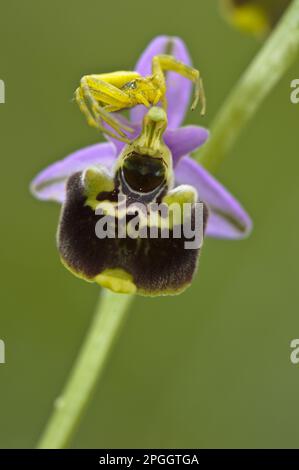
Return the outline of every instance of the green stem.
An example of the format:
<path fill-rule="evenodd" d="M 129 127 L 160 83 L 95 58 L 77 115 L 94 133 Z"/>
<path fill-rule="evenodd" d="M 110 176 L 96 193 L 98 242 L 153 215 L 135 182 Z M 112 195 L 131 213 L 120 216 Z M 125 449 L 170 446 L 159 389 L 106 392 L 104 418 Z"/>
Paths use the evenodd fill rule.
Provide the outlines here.
<path fill-rule="evenodd" d="M 211 128 L 211 138 L 204 147 L 192 155 L 196 159 L 211 172 L 215 172 L 225 156 L 231 149 L 242 130 L 261 104 L 264 99 L 283 75 L 298 55 L 299 47 L 299 0 L 294 0 L 280 21 L 278 25 L 243 75 L 222 106 Z"/>
<path fill-rule="evenodd" d="M 83 413 L 89 402 L 98 380 L 102 373 L 110 353 L 111 348 L 120 329 L 126 317 L 127 309 L 134 296 L 122 294 L 117 294 L 104 290 L 97 307 L 94 319 L 70 376 L 62 395 L 56 402 L 53 414 L 39 443 L 38 448 L 62 449 L 66 447 L 77 428 Z"/>

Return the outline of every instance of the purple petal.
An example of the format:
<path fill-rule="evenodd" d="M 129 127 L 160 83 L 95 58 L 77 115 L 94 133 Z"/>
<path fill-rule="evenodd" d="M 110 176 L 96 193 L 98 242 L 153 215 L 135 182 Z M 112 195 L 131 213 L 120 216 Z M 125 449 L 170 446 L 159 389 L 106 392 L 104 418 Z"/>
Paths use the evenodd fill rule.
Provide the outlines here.
<path fill-rule="evenodd" d="M 168 36 L 158 36 L 152 40 L 142 54 L 138 61 L 136 65 L 135 70 L 143 76 L 151 75 L 152 70 L 152 58 L 156 55 L 165 54 L 168 46 L 172 38 Z"/>
<path fill-rule="evenodd" d="M 176 180 L 177 184 L 189 184 L 196 188 L 200 199 L 207 203 L 211 211 L 208 223 L 206 234 L 212 237 L 236 239 L 248 236 L 252 228 L 252 222 L 249 216 L 236 199 L 211 175 L 201 166 L 189 157 L 187 156 L 181 159 L 175 169 Z"/>
<path fill-rule="evenodd" d="M 176 166 L 180 158 L 188 154 L 196 149 L 205 143 L 209 135 L 208 130 L 204 128 L 190 125 L 176 129 L 170 129 L 166 131 L 164 136 L 164 140 L 166 144 L 170 149 L 172 153 L 174 166 Z"/>
<path fill-rule="evenodd" d="M 168 124 L 170 128 L 174 128 L 179 127 L 184 120 L 189 104 L 192 91 L 192 82 L 189 80 L 173 72 L 169 72 L 167 76 L 167 93 L 166 93 L 168 105 Z M 191 59 L 187 49 L 183 41 L 179 38 L 173 38 L 172 45 L 170 53 L 180 61 L 187 65 L 191 65 Z"/>
<path fill-rule="evenodd" d="M 177 127 L 183 122 L 189 103 L 192 87 L 192 83 L 187 79 L 173 72 L 167 72 L 167 89 L 168 111 L 168 121 L 169 127 L 173 128 Z M 158 36 L 150 43 L 141 56 L 136 66 L 135 70 L 143 76 L 147 76 L 151 74 L 152 59 L 155 55 L 169 53 L 189 66 L 192 63 L 187 49 L 183 41 L 179 37 Z M 131 120 L 134 122 L 141 122 L 146 110 L 144 106 L 140 105 L 131 110 Z"/>
<path fill-rule="evenodd" d="M 65 198 L 65 185 L 69 176 L 75 172 L 84 170 L 88 166 L 100 164 L 105 166 L 110 169 L 113 165 L 117 156 L 115 146 L 111 143 L 99 143 L 79 150 L 71 154 L 65 158 L 49 166 L 40 172 L 33 180 L 30 187 L 34 196 L 42 200 L 52 200 L 60 202 L 63 202 Z"/>

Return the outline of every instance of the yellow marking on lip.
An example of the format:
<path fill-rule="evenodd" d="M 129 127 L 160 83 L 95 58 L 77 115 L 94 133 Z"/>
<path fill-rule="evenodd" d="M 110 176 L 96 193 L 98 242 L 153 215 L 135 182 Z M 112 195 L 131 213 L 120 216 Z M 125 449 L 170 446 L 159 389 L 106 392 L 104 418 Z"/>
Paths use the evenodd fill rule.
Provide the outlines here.
<path fill-rule="evenodd" d="M 117 293 L 131 294 L 136 292 L 137 288 L 133 281 L 133 277 L 128 273 L 122 269 L 118 268 L 108 269 L 105 270 L 94 278 L 94 281 L 101 285 L 101 286 L 109 289 Z"/>

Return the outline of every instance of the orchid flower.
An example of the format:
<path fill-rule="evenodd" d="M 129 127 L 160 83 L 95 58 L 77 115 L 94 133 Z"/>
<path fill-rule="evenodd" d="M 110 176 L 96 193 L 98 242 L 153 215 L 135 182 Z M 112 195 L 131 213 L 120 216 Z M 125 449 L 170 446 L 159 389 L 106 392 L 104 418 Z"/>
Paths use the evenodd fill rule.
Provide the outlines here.
<path fill-rule="evenodd" d="M 167 79 L 167 120 L 168 124 L 163 136 L 166 146 L 170 151 L 174 176 L 174 189 L 180 185 L 188 185 L 195 189 L 199 201 L 203 201 L 209 212 L 205 234 L 207 236 L 230 239 L 239 239 L 248 236 L 252 227 L 251 219 L 238 201 L 210 174 L 189 155 L 204 144 L 208 137 L 208 131 L 204 128 L 192 125 L 181 126 L 189 104 L 192 85 L 187 79 L 172 72 L 168 72 Z M 80 190 L 78 183 L 79 179 L 86 176 L 88 168 L 105 168 L 108 174 L 113 175 L 119 156 L 126 151 L 126 144 L 107 136 L 108 142 L 95 144 L 76 151 L 62 160 L 51 165 L 39 173 L 32 182 L 31 191 L 40 200 L 53 200 L 63 204 L 64 210 L 61 220 L 65 222 L 65 215 L 70 206 L 70 198 L 77 197 Z M 150 74 L 152 59 L 155 55 L 166 53 L 171 43 L 172 48 L 170 52 L 175 58 L 187 64 L 191 64 L 191 60 L 184 42 L 176 37 L 159 36 L 150 43 L 138 61 L 135 70 L 143 76 Z M 130 119 L 127 124 L 133 131 L 129 138 L 134 139 L 140 135 L 142 124 L 148 110 L 141 104 L 130 111 Z M 88 278 L 82 271 L 82 265 L 78 273 L 71 264 L 75 265 L 74 260 L 66 260 L 63 254 L 63 262 L 76 274 L 86 279 L 94 281 L 113 290 L 124 292 L 123 285 L 118 289 L 107 280 L 107 276 L 93 276 Z M 60 251 L 62 253 L 61 244 L 65 247 L 75 243 L 76 234 L 71 239 L 60 241 Z M 151 285 L 149 290 L 137 286 L 137 292 L 146 293 L 153 292 Z M 127 283 L 128 292 L 132 292 L 132 285 L 136 286 L 136 279 Z M 196 268 L 195 262 L 187 283 L 189 285 Z M 65 232 L 65 224 L 59 231 L 60 235 Z M 163 293 L 169 293 L 167 284 Z M 159 294 L 158 286 L 153 293 Z M 78 254 L 75 249 L 72 258 Z M 122 272 L 119 278 L 123 278 Z"/>

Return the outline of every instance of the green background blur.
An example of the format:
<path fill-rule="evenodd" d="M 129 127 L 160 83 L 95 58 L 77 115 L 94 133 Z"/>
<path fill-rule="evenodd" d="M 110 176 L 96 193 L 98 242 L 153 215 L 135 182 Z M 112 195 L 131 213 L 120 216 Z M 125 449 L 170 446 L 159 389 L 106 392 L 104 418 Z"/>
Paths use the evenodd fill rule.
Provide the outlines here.
<path fill-rule="evenodd" d="M 218 177 L 242 202 L 254 219 L 255 230 L 248 240 L 238 242 L 206 240 L 198 274 L 191 288 L 180 296 L 157 299 L 137 298 L 91 404 L 73 443 L 73 447 L 209 447 L 298 447 L 299 397 L 299 367 L 290 363 L 290 340 L 299 337 L 298 287 L 299 193 L 298 125 L 299 107 L 290 103 L 290 80 L 299 77 L 298 63 L 286 75 L 263 105 L 221 168 Z M 55 245 L 55 234 L 59 212 L 58 204 L 35 201 L 28 192 L 29 181 L 42 168 L 76 149 L 98 141 L 99 135 L 88 126 L 71 98 L 82 74 L 132 68 L 147 43 L 158 34 L 179 35 L 186 41 L 196 66 L 203 72 L 208 101 L 208 114 L 203 120 L 195 113 L 186 121 L 208 125 L 227 94 L 260 46 L 258 42 L 231 29 L 221 18 L 215 1 L 127 0 L 123 2 L 36 0 L 22 2 L 2 2 L 0 25 L 0 78 L 6 82 L 6 104 L 0 106 L 1 198 L 1 277 L 0 336 L 6 343 L 6 365 L 0 364 L 0 448 L 33 447 L 49 416 L 53 402 L 60 392 L 91 320 L 100 288 L 72 277 L 60 264 Z"/>

